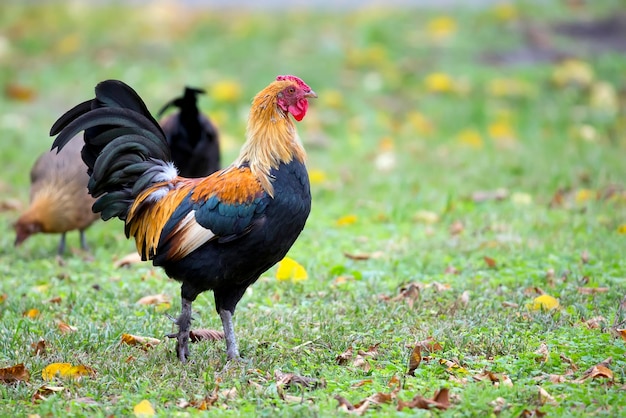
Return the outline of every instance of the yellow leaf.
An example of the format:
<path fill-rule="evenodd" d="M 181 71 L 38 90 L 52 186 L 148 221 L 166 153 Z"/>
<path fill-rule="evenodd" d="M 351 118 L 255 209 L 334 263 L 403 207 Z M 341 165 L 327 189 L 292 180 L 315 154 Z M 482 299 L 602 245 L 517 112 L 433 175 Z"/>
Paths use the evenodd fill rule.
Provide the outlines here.
<path fill-rule="evenodd" d="M 527 305 L 528 308 L 535 311 L 540 310 L 553 310 L 559 308 L 559 301 L 555 298 L 547 294 L 543 294 L 535 298 L 532 303 Z"/>
<path fill-rule="evenodd" d="M 150 417 L 155 415 L 155 411 L 151 403 L 147 400 L 142 400 L 142 401 L 135 405 L 133 409 L 134 415 L 137 417 Z"/>
<path fill-rule="evenodd" d="M 576 192 L 575 199 L 577 203 L 583 203 L 588 201 L 594 198 L 596 193 L 592 190 L 588 189 L 580 189 Z"/>
<path fill-rule="evenodd" d="M 49 380 L 53 379 L 57 375 L 62 378 L 79 378 L 85 375 L 92 375 L 96 372 L 91 368 L 87 366 L 82 365 L 78 365 L 74 366 L 70 363 L 52 363 L 44 368 L 42 371 L 42 378 L 45 380 Z"/>
<path fill-rule="evenodd" d="M 309 171 L 309 180 L 312 185 L 318 185 L 323 183 L 326 182 L 327 178 L 326 174 L 324 171 L 317 169 L 312 169 L 310 170 Z"/>
<path fill-rule="evenodd" d="M 24 312 L 23 315 L 24 316 L 30 319 L 35 319 L 40 315 L 40 311 L 37 309 L 35 307 Z"/>
<path fill-rule="evenodd" d="M 291 280 L 292 282 L 296 282 L 303 281 L 308 279 L 308 275 L 306 271 L 303 266 L 296 261 L 289 257 L 285 257 L 284 259 L 279 262 L 278 267 L 276 272 L 276 276 L 277 280 L 282 281 Z"/>
<path fill-rule="evenodd" d="M 352 214 L 350 214 L 342 217 L 337 220 L 336 224 L 339 226 L 344 226 L 351 225 L 356 223 L 358 219 L 356 215 Z"/>
<path fill-rule="evenodd" d="M 211 89 L 211 95 L 213 99 L 219 102 L 229 102 L 233 103 L 238 101 L 241 95 L 241 87 L 239 83 L 235 81 L 231 80 L 224 80 L 215 83 Z"/>
<path fill-rule="evenodd" d="M 122 334 L 121 339 L 122 342 L 129 345 L 140 345 L 144 348 L 150 348 L 162 342 L 158 339 L 150 337 L 139 336 L 125 333 L 126 334 Z"/>

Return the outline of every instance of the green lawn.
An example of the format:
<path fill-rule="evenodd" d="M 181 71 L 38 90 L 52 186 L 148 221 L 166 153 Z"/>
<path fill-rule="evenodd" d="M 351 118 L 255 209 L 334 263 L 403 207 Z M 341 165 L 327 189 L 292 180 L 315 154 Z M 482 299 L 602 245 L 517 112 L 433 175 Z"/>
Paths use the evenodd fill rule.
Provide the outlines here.
<path fill-rule="evenodd" d="M 31 379 L 0 384 L 0 416 L 129 416 L 147 400 L 157 416 L 182 416 L 209 413 L 222 416 L 332 416 L 347 408 L 337 395 L 371 416 L 574 416 L 626 414 L 625 341 L 612 329 L 626 288 L 626 81 L 626 56 L 554 33 L 552 24 L 616 14 L 620 1 L 600 2 L 547 2 L 540 6 L 521 3 L 473 9 L 366 10 L 351 12 L 278 11 L 255 13 L 179 9 L 164 2 L 143 10 L 122 7 L 3 5 L 0 15 L 0 132 L 2 136 L 0 194 L 0 336 L 0 369 L 23 363 Z M 243 140 L 249 100 L 278 74 L 296 74 L 319 94 L 298 129 L 308 151 L 313 193 L 313 209 L 306 228 L 288 255 L 307 269 L 307 281 L 277 281 L 275 267 L 250 288 L 238 306 L 235 323 L 244 362 L 227 365 L 223 341 L 191 344 L 192 362 L 183 366 L 175 359 L 174 342 L 163 339 L 174 327 L 168 316 L 180 312 L 179 285 L 147 263 L 116 269 L 114 262 L 133 250 L 120 221 L 98 222 L 87 232 L 91 253 L 80 253 L 77 232 L 68 236 L 69 253 L 61 260 L 55 258 L 58 236 L 34 236 L 16 250 L 11 226 L 27 203 L 30 165 L 52 144 L 48 129 L 62 112 L 92 96 L 95 83 L 115 77 L 134 86 L 154 113 L 187 84 L 208 89 L 200 104 L 221 128 L 224 165 L 234 159 Z M 194 328 L 222 328 L 209 292 L 194 302 Z M 448 409 L 396 409 L 419 394 L 429 400 L 441 387 L 450 391 Z M 42 371 L 53 362 L 86 367 L 87 375 L 43 380 Z M 558 51 L 559 60 L 493 65 L 493 57 L 517 59 L 539 51 Z M 421 352 L 422 360 L 412 374 L 407 373 L 413 347 L 431 337 L 442 349 Z M 149 350 L 121 343 L 123 333 L 162 340 Z M 533 300 L 544 292 L 560 301 L 554 310 L 533 309 Z M 170 297 L 171 304 L 142 305 L 139 298 L 159 293 Z M 45 351 L 37 355 L 33 346 L 45 340 Z M 610 357 L 608 364 L 584 373 Z"/>

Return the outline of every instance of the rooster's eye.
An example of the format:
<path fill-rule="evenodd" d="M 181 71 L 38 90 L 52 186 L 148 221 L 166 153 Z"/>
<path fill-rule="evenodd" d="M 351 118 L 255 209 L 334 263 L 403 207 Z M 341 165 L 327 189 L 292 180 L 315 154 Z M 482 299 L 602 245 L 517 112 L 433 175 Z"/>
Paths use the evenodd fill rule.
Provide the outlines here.
<path fill-rule="evenodd" d="M 292 87 L 288 89 L 288 93 L 293 94 L 295 93 L 295 88 Z"/>

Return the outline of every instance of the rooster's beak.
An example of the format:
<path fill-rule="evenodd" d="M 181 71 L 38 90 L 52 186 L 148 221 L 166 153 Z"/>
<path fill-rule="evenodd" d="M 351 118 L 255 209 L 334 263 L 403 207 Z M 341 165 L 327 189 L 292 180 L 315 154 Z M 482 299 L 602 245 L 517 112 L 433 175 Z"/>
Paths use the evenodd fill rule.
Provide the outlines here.
<path fill-rule="evenodd" d="M 305 93 L 304 97 L 309 98 L 316 98 L 319 96 L 312 90 L 308 91 L 310 92 Z"/>

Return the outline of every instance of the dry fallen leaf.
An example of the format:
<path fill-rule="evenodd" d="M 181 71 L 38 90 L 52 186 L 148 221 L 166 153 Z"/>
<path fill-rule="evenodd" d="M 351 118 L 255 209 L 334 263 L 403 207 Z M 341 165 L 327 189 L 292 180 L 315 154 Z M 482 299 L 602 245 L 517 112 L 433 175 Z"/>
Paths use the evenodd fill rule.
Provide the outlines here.
<path fill-rule="evenodd" d="M 45 401 L 51 395 L 57 393 L 62 392 L 65 388 L 61 386 L 54 386 L 44 385 L 39 387 L 31 397 L 31 401 L 34 402 Z"/>
<path fill-rule="evenodd" d="M 335 395 L 335 399 L 339 402 L 338 408 L 349 413 L 354 414 L 360 416 L 366 411 L 370 404 L 370 402 L 366 400 L 361 403 L 358 408 L 344 398 L 339 395 Z"/>
<path fill-rule="evenodd" d="M 417 368 L 421 362 L 422 358 L 421 351 L 421 346 L 418 344 L 416 344 L 412 351 L 412 352 L 409 359 L 408 372 L 409 375 L 414 376 L 414 373 Z"/>
<path fill-rule="evenodd" d="M 23 363 L 13 366 L 5 368 L 0 368 L 0 381 L 7 383 L 11 383 L 19 381 L 23 381 L 28 382 L 30 378 L 30 373 L 25 367 Z"/>
<path fill-rule="evenodd" d="M 300 387 L 312 389 L 320 387 L 325 387 L 325 382 L 322 380 L 296 375 L 292 373 L 284 373 L 277 370 L 273 373 L 275 378 L 277 387 L 281 387 L 300 386 Z"/>
<path fill-rule="evenodd" d="M 141 298 L 136 302 L 137 304 L 146 305 L 155 305 L 164 304 L 164 303 L 168 304 L 171 302 L 171 298 L 169 295 L 163 294 L 154 294 L 156 295 L 151 295 L 145 296 Z"/>
<path fill-rule="evenodd" d="M 473 376 L 473 379 L 477 381 L 491 381 L 495 387 L 502 385 L 505 386 L 513 386 L 511 379 L 507 375 L 503 374 L 497 374 L 487 370 L 484 370 L 481 374 Z"/>
<path fill-rule="evenodd" d="M 35 319 L 40 315 L 40 311 L 39 310 L 35 308 L 31 308 L 23 313 L 23 317 L 24 316 L 30 319 Z"/>
<path fill-rule="evenodd" d="M 538 356 L 535 361 L 539 361 L 544 363 L 547 361 L 549 354 L 549 350 L 547 344 L 544 342 L 542 342 L 539 348 L 534 353 L 538 355 Z"/>
<path fill-rule="evenodd" d="M 550 404 L 556 405 L 557 403 L 554 397 L 549 394 L 545 389 L 539 386 L 538 385 L 539 394 L 538 392 L 539 402 L 542 405 L 547 403 Z"/>
<path fill-rule="evenodd" d="M 397 409 L 399 412 L 405 408 L 415 409 L 413 408 L 424 409 L 429 409 L 434 408 L 442 410 L 446 410 L 450 407 L 449 394 L 449 388 L 442 388 L 434 392 L 433 398 L 431 399 L 424 398 L 422 395 L 416 395 L 411 401 L 405 402 L 399 399 Z"/>
<path fill-rule="evenodd" d="M 115 268 L 126 267 L 142 262 L 140 253 L 134 252 L 129 254 L 114 262 L 114 266 Z"/>
<path fill-rule="evenodd" d="M 534 311 L 544 310 L 545 311 L 549 311 L 554 310 L 559 308 L 559 301 L 555 298 L 551 296 L 546 294 L 542 294 L 534 299 L 532 303 L 526 305 L 528 308 Z"/>
<path fill-rule="evenodd" d="M 467 290 L 465 290 L 461 295 L 459 299 L 461 303 L 463 306 L 467 306 L 469 304 L 470 300 L 470 292 Z"/>
<path fill-rule="evenodd" d="M 189 331 L 189 338 L 192 343 L 205 340 L 215 341 L 224 339 L 224 332 L 222 331 L 210 329 L 197 329 Z"/>
<path fill-rule="evenodd" d="M 36 356 L 41 355 L 45 355 L 46 353 L 46 344 L 45 340 L 41 339 L 34 343 L 31 343 L 31 347 L 33 350 L 33 355 Z"/>
<path fill-rule="evenodd" d="M 122 334 L 121 338 L 121 342 L 130 345 L 138 345 L 145 349 L 151 348 L 161 343 L 161 340 L 154 338 L 150 337 L 146 337 L 129 334 Z"/>
<path fill-rule="evenodd" d="M 415 302 L 419 299 L 420 295 L 420 289 L 424 286 L 416 283 L 410 283 L 401 288 L 399 294 L 391 299 L 389 300 L 393 301 L 406 300 L 406 301 L 410 308 L 412 308 Z"/>
<path fill-rule="evenodd" d="M 349 259 L 357 261 L 372 259 L 378 259 L 384 256 L 384 253 L 381 251 L 375 251 L 377 252 L 369 253 L 360 253 L 356 254 L 352 253 L 344 252 L 344 256 Z"/>
<path fill-rule="evenodd" d="M 349 360 L 353 357 L 353 348 L 350 346 L 342 353 L 335 358 L 335 360 L 339 365 L 343 365 L 347 364 Z"/>
<path fill-rule="evenodd" d="M 578 366 L 569 358 L 562 354 L 560 354 L 560 359 L 566 363 L 570 365 L 571 370 L 574 371 L 578 370 Z"/>
<path fill-rule="evenodd" d="M 57 326 L 60 332 L 64 334 L 65 334 L 78 331 L 77 330 L 77 328 L 66 323 L 62 321 L 58 321 L 57 324 Z"/>
<path fill-rule="evenodd" d="M 497 263 L 496 260 L 487 256 L 482 257 L 489 268 L 495 268 L 497 267 Z"/>
<path fill-rule="evenodd" d="M 600 293 L 605 293 L 609 291 L 609 287 L 597 287 L 593 288 L 589 287 L 579 287 L 578 290 L 579 293 L 585 295 L 590 295 Z"/>
<path fill-rule="evenodd" d="M 602 378 L 606 379 L 613 380 L 613 373 L 608 367 L 612 360 L 611 356 L 602 362 L 586 370 L 580 378 L 574 381 L 574 383 L 582 383 L 587 380 L 592 379 Z"/>
<path fill-rule="evenodd" d="M 607 319 L 602 316 L 597 316 L 588 319 L 584 321 L 584 323 L 588 328 L 592 329 L 596 329 L 601 328 L 602 324 L 603 324 L 607 323 Z"/>

